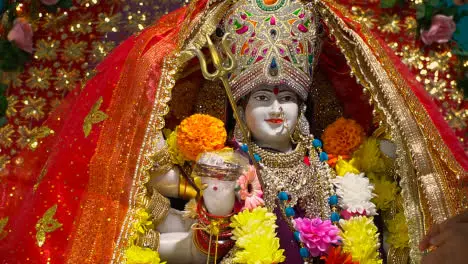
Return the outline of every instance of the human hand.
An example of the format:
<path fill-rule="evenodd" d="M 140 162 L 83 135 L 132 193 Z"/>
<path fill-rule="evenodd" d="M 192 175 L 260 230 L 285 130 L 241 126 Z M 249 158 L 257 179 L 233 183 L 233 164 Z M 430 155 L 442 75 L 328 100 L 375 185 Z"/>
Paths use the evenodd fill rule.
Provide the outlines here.
<path fill-rule="evenodd" d="M 429 250 L 433 248 L 427 255 L 423 256 L 421 263 L 424 264 L 438 264 L 442 263 L 459 264 L 464 264 L 468 263 L 468 251 L 465 244 L 468 237 L 468 210 L 459 215 L 449 219 L 440 224 L 435 224 L 420 244 L 420 251 Z"/>

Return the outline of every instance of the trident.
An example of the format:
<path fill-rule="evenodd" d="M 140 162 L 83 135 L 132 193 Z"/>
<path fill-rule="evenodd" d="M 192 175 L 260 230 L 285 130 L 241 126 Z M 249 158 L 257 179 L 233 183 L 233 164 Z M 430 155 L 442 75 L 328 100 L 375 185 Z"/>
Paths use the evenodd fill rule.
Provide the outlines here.
<path fill-rule="evenodd" d="M 243 135 L 244 139 L 249 139 L 249 131 L 244 125 L 240 117 L 236 103 L 232 94 L 231 88 L 229 84 L 227 79 L 227 75 L 236 67 L 236 63 L 230 50 L 228 46 L 228 41 L 227 39 L 229 35 L 227 32 L 223 37 L 221 43 L 222 47 L 228 58 L 227 63 L 223 63 L 221 57 L 208 34 L 205 35 L 215 71 L 212 73 L 209 72 L 207 66 L 207 62 L 204 55 L 201 50 L 197 49 L 191 49 L 187 50 L 194 53 L 199 58 L 202 73 L 205 79 L 213 81 L 217 79 L 221 80 L 225 89 L 229 101 L 234 113 L 234 117 L 240 128 Z"/>
<path fill-rule="evenodd" d="M 205 35 L 212 60 L 213 65 L 215 69 L 213 73 L 208 72 L 207 63 L 205 56 L 200 49 L 188 49 L 189 52 L 193 52 L 199 59 L 202 73 L 205 79 L 212 81 L 218 79 L 222 82 L 227 96 L 234 113 L 234 117 L 246 141 L 250 140 L 250 133 L 244 124 L 240 117 L 237 105 L 234 99 L 230 85 L 228 82 L 227 75 L 236 67 L 236 63 L 230 50 L 228 40 L 229 35 L 227 32 L 223 37 L 221 42 L 223 50 L 227 55 L 228 59 L 224 64 L 219 53 L 208 34 Z M 258 170 L 258 165 L 250 148 L 248 150 L 249 155 L 255 166 Z M 259 174 L 258 174 L 261 185 L 263 186 L 263 182 Z"/>
<path fill-rule="evenodd" d="M 250 140 L 250 133 L 244 124 L 240 117 L 237 105 L 234 99 L 231 88 L 228 82 L 227 75 L 236 67 L 236 63 L 228 46 L 228 32 L 223 37 L 221 42 L 223 50 L 227 55 L 228 59 L 225 64 L 221 59 L 221 57 L 208 34 L 205 35 L 212 60 L 213 65 L 215 69 L 212 74 L 208 71 L 206 58 L 201 50 L 197 49 L 188 49 L 187 52 L 192 52 L 199 58 L 202 73 L 205 79 L 212 81 L 219 79 L 223 84 L 227 96 L 234 113 L 234 117 L 246 141 Z M 250 157 L 257 171 L 258 178 L 262 187 L 264 186 L 263 181 L 258 172 L 259 167 L 250 148 L 249 147 L 248 152 Z M 209 253 L 208 255 L 207 263 L 209 263 Z M 217 253 L 217 246 L 215 250 Z M 210 240 L 211 242 L 211 235 Z M 216 260 L 216 253 L 215 258 Z"/>

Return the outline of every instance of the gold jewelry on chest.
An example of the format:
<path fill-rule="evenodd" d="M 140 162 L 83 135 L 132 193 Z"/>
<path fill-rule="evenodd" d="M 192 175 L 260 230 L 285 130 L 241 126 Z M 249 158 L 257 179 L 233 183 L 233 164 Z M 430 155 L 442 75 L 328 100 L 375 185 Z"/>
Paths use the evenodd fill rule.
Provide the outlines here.
<path fill-rule="evenodd" d="M 272 210 L 276 207 L 276 199 L 279 191 L 287 191 L 291 198 L 289 202 L 290 206 L 295 206 L 301 200 L 300 205 L 305 211 L 307 216 L 312 216 L 329 215 L 329 207 L 326 200 L 328 196 L 330 183 L 328 169 L 319 160 L 316 152 L 307 148 L 305 142 L 300 142 L 293 151 L 285 153 L 272 152 L 261 148 L 254 143 L 250 143 L 249 146 L 253 152 L 259 155 L 261 168 L 260 173 L 265 185 L 263 188 L 264 194 L 264 199 L 267 207 Z M 309 153 L 310 166 L 304 162 L 305 156 Z"/>

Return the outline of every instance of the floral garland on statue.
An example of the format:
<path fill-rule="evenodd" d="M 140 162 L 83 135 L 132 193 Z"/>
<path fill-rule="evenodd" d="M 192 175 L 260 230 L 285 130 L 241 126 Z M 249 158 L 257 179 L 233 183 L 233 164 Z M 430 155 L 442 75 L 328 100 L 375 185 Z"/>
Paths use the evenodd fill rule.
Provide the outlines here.
<path fill-rule="evenodd" d="M 126 249 L 125 254 L 127 264 L 164 264 L 167 262 L 161 262 L 159 255 L 159 253 L 149 248 L 139 247 L 141 246 L 136 245 L 136 241 L 139 235 L 143 235 L 150 229 L 154 227 L 152 221 L 150 221 L 150 214 L 143 209 L 139 209 L 135 214 L 135 220 L 131 228 L 134 235 L 130 238 L 130 246 Z"/>
<path fill-rule="evenodd" d="M 284 250 L 279 248 L 279 239 L 276 235 L 275 229 L 278 227 L 275 224 L 276 216 L 263 207 L 257 207 L 251 210 L 246 209 L 231 218 L 231 223 L 233 238 L 236 242 L 235 244 L 239 250 L 236 251 L 234 261 L 236 263 L 282 263 L 285 259 L 284 254 Z"/>
<path fill-rule="evenodd" d="M 179 126 L 173 131 L 165 130 L 166 141 L 170 156 L 171 162 L 176 165 L 182 165 L 195 162 L 198 155 L 202 153 L 223 149 L 227 138 L 227 134 L 222 121 L 209 115 L 195 114 L 183 120 Z M 158 252 L 149 248 L 138 246 L 136 242 L 140 236 L 144 236 L 146 232 L 154 227 L 149 213 L 141 208 L 136 211 L 130 232 L 132 235 L 129 241 L 129 246 L 125 252 L 126 264 L 163 264 L 167 262 L 161 262 Z M 197 215 L 196 210 L 197 206 L 195 201 L 190 201 L 185 208 L 191 207 L 192 213 L 185 214 L 194 219 Z M 194 178 L 192 183 L 196 184 L 199 190 L 203 190 L 200 178 Z"/>
<path fill-rule="evenodd" d="M 377 197 L 373 192 L 374 188 L 369 179 L 357 169 L 348 164 L 347 168 L 352 169 L 332 180 L 336 194 L 330 196 L 328 202 L 332 209 L 331 219 L 323 219 L 319 217 L 312 219 L 299 217 L 295 218 L 295 209 L 289 205 L 290 197 L 287 192 L 281 191 L 277 194 L 284 219 L 289 222 L 295 238 L 300 245 L 300 254 L 303 258 L 305 263 L 310 263 L 311 258 L 319 257 L 327 264 L 353 264 L 357 263 L 374 264 L 382 263 L 379 253 L 380 244 L 377 227 L 373 223 L 373 216 L 377 214 L 377 207 L 371 200 Z M 365 140 L 364 131 L 355 121 L 341 118 L 326 129 L 324 136 L 324 144 L 316 138 L 310 142 L 318 152 L 319 161 L 333 165 L 342 161 L 343 156 L 350 158 L 356 150 L 361 148 Z M 243 214 L 254 212 L 260 208 L 266 212 L 263 207 L 262 191 L 254 168 L 252 168 L 238 180 L 240 197 L 245 203 Z M 270 252 L 278 247 L 258 249 L 259 241 L 247 239 L 250 245 L 257 245 L 251 249 L 244 249 L 241 242 L 235 244 L 242 249 L 235 252 L 235 260 L 240 263 L 272 263 L 271 259 L 258 256 L 254 254 L 249 255 L 254 261 L 244 262 L 247 252 Z M 268 237 L 268 245 L 276 245 L 276 240 L 271 235 L 274 231 L 270 229 L 269 236 L 263 235 L 259 237 Z M 243 223 L 248 226 L 248 222 L 234 220 L 236 229 L 244 230 Z M 304 162 L 310 166 L 310 157 L 305 157 Z M 256 236 L 247 232 L 243 232 L 245 237 Z M 243 144 L 240 149 L 247 152 L 247 148 Z M 255 228 L 245 228 L 255 232 Z M 237 237 L 237 241 L 244 241 Z M 272 213 L 270 219 L 275 216 Z M 263 229 L 260 234 L 264 233 Z"/>
<path fill-rule="evenodd" d="M 277 197 L 285 220 L 290 224 L 295 238 L 301 247 L 299 253 L 307 264 L 313 258 L 320 259 L 326 264 L 378 264 L 382 262 L 379 252 L 380 245 L 378 230 L 372 218 L 379 213 L 389 211 L 399 193 L 395 183 L 384 173 L 388 167 L 388 161 L 383 156 L 379 148 L 378 139 L 366 138 L 362 128 L 353 120 L 340 118 L 323 132 L 323 142 L 317 139 L 311 140 L 312 149 L 318 152 L 318 160 L 336 171 L 337 176 L 330 180 L 334 187 L 328 202 L 332 210 L 330 219 L 295 217 L 295 210 L 288 205 L 290 198 L 288 193 L 280 191 Z M 254 166 L 250 165 L 238 179 L 236 190 L 243 209 L 230 217 L 229 224 L 236 249 L 233 253 L 233 261 L 237 263 L 279 263 L 285 260 L 284 251 L 280 246 L 276 231 L 276 215 L 264 207 L 263 192 Z M 227 135 L 222 121 L 207 115 L 195 114 L 186 119 L 173 131 L 165 131 L 166 139 L 172 163 L 183 166 L 193 164 L 201 153 L 220 150 L 226 148 Z M 408 244 L 407 228 L 404 215 L 400 212 L 391 220 L 386 222 L 388 234 L 387 243 L 396 248 L 406 248 Z M 160 263 L 158 253 L 150 249 L 138 247 L 132 242 L 126 253 L 128 263 Z M 133 226 L 135 239 L 153 226 L 146 211 L 138 211 Z M 185 215 L 191 218 L 200 217 L 198 210 L 199 204 L 193 200 L 187 204 Z M 200 190 L 204 190 L 200 179 L 192 179 Z M 310 160 L 306 157 L 303 162 L 310 164 Z M 239 150 L 246 151 L 242 144 Z M 329 142 L 341 142 L 337 144 Z"/>
<path fill-rule="evenodd" d="M 401 209 L 402 198 L 393 174 L 389 169 L 392 165 L 393 161 L 384 154 L 380 148 L 380 141 L 374 137 L 364 138 L 359 145 L 345 155 L 337 155 L 332 165 L 339 176 L 340 182 L 355 182 L 344 179 L 353 177 L 361 181 L 369 181 L 372 186 L 372 190 L 373 194 L 370 200 L 375 206 L 368 207 L 370 211 L 375 212 L 377 211 L 391 220 L 386 220 L 385 225 L 382 229 L 386 234 L 386 243 L 391 247 L 399 249 L 408 248 L 409 239 L 406 219 Z M 342 235 L 344 244 L 343 249 L 346 253 L 352 251 L 348 241 L 360 241 L 365 242 L 368 246 L 377 241 L 377 237 L 372 235 L 377 233 L 377 229 L 374 229 L 375 225 L 361 218 L 356 219 L 362 213 L 358 210 L 348 210 L 344 215 L 351 213 L 350 225 L 345 222 L 341 225 L 344 233 Z M 350 236 L 364 234 L 364 229 L 360 229 L 360 225 L 367 225 L 367 239 L 374 238 L 374 240 L 355 240 Z M 347 127 L 358 125 L 353 120 L 347 120 L 348 124 L 342 123 L 342 128 L 346 130 Z M 327 128 L 324 133 L 324 138 L 339 138 L 339 136 L 327 135 L 327 133 L 333 133 Z M 358 252 L 353 254 L 353 258 L 357 259 L 356 254 L 363 255 Z M 357 199 L 365 196 L 359 195 L 352 199 Z M 360 263 L 376 263 L 372 262 L 360 261 Z M 369 253 L 374 251 L 367 247 Z M 347 141 L 344 139 L 339 139 L 343 142 Z M 346 203 L 345 198 L 341 202 Z M 349 197 L 353 197 L 351 192 Z M 392 213 L 395 209 L 397 213 Z M 323 143 L 327 145 L 328 141 Z M 334 148 L 329 151 L 335 151 Z M 354 144 L 346 144 L 350 146 Z M 389 218 L 389 214 L 393 214 Z M 335 123 L 329 127 L 337 124 Z"/>

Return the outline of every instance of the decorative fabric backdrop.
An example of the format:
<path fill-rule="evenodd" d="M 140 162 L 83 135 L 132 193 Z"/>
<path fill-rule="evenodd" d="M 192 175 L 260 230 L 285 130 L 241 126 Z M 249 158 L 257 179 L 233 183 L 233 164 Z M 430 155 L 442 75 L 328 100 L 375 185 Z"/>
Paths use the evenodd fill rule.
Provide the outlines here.
<path fill-rule="evenodd" d="M 22 73 L 3 73 L 0 79 L 8 85 L 7 93 L 8 105 L 7 115 L 8 123 L 0 127 L 0 169 L 10 162 L 20 163 L 24 161 L 15 158 L 16 153 L 26 148 L 35 149 L 41 143 L 41 139 L 54 132 L 42 125 L 51 110 L 58 106 L 67 94 L 75 89 L 80 89 L 82 83 L 92 76 L 94 67 L 118 44 L 132 34 L 136 34 L 146 26 L 151 24 L 164 14 L 187 3 L 177 0 L 74 0 L 72 9 L 60 10 L 54 14 L 44 12 L 39 14 L 39 19 L 31 22 L 34 30 L 34 44 L 33 59 Z M 463 95 L 457 88 L 456 78 L 462 72 L 456 72 L 456 64 L 460 63 L 451 50 L 450 43 L 426 47 L 416 37 L 417 24 L 415 16 L 416 12 L 412 3 L 392 9 L 381 9 L 379 0 L 366 0 L 356 1 L 342 0 L 358 22 L 365 24 L 382 37 L 410 68 L 432 97 L 466 149 L 468 149 L 468 100 L 464 100 Z M 465 72 L 468 67 L 468 61 L 463 61 L 464 66 Z"/>

